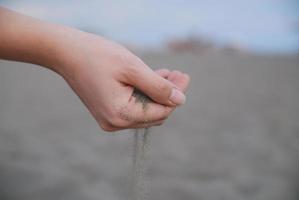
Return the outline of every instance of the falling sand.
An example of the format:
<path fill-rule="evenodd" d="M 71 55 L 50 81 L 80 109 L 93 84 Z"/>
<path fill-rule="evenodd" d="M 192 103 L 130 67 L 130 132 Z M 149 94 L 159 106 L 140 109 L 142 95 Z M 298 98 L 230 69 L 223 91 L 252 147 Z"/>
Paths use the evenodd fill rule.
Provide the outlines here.
<path fill-rule="evenodd" d="M 149 139 L 150 133 L 149 128 L 146 128 L 142 129 L 135 129 L 134 132 L 134 147 L 133 158 L 132 191 L 132 200 L 147 200 L 149 195 L 149 185 L 146 176 L 146 162 L 149 150 Z M 142 103 L 143 109 L 144 110 L 146 110 L 146 107 L 149 102 L 151 102 L 151 99 L 149 98 L 144 94 L 140 91 L 135 89 L 133 95 L 136 99 L 136 103 Z"/>
<path fill-rule="evenodd" d="M 133 170 L 132 191 L 132 200 L 146 200 L 148 199 L 149 191 L 149 185 L 148 181 L 146 177 L 146 168 L 147 170 L 146 164 L 149 148 L 149 130 L 150 129 L 146 128 L 142 130 L 140 130 L 136 129 L 134 135 L 134 139 Z"/>

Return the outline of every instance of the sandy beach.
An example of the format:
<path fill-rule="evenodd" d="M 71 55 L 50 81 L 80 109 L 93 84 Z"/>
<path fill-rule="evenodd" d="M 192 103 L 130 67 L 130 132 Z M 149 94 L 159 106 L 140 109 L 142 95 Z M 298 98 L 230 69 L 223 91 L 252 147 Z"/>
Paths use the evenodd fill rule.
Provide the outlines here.
<path fill-rule="evenodd" d="M 241 52 L 207 51 L 197 54 L 160 52 L 144 53 L 139 54 L 149 66 L 155 69 L 160 68 L 178 69 L 190 74 L 192 81 L 187 94 L 187 102 L 174 113 L 163 126 L 152 129 L 148 175 L 151 185 L 150 200 L 299 200 L 299 59 L 296 55 L 258 55 Z M 133 139 L 132 129 L 116 133 L 106 133 L 102 131 L 87 110 L 61 77 L 50 71 L 33 65 L 0 60 L 0 200 L 127 200 L 129 196 L 129 185 L 132 167 Z"/>

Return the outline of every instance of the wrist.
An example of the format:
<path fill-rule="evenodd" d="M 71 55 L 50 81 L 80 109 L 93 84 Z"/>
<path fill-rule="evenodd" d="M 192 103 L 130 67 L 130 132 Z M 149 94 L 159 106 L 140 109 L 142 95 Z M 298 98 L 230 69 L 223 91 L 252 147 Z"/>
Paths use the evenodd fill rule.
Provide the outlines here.
<path fill-rule="evenodd" d="M 43 41 L 40 45 L 40 49 L 39 56 L 41 58 L 39 64 L 54 71 L 63 76 L 68 71 L 73 70 L 69 68 L 75 65 L 75 56 L 74 58 L 75 51 L 78 51 L 76 47 L 74 47 L 76 41 L 75 37 L 77 37 L 79 31 L 74 29 L 58 25 L 48 24 L 46 28 L 45 34 L 40 37 L 43 37 Z"/>

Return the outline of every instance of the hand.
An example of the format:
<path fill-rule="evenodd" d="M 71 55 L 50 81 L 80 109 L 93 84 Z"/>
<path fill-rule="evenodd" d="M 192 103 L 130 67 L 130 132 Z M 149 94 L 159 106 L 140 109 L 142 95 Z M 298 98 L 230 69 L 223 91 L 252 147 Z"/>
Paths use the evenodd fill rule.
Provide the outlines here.
<path fill-rule="evenodd" d="M 140 128 L 161 125 L 164 121 L 177 106 L 184 103 L 185 97 L 182 92 L 186 89 L 189 82 L 189 76 L 178 71 L 171 71 L 164 69 L 154 72 L 144 63 L 137 57 L 123 47 L 113 42 L 104 39 L 98 36 L 81 32 L 79 37 L 74 40 L 68 50 L 69 53 L 63 53 L 64 57 L 63 69 L 61 74 L 88 108 L 100 126 L 106 131 L 113 131 L 130 128 Z M 134 88 L 137 88 L 149 96 L 153 100 L 144 108 L 142 104 L 138 102 L 133 94 Z"/>
<path fill-rule="evenodd" d="M 185 100 L 185 96 L 182 92 L 187 88 L 189 81 L 189 76 L 178 71 L 159 70 L 155 73 L 144 63 L 137 57 L 120 45 L 95 35 L 87 33 L 70 28 L 40 21 L 0 7 L 0 58 L 28 62 L 47 67 L 57 72 L 65 79 L 87 107 L 101 127 L 107 131 L 114 131 L 129 128 L 137 128 L 148 127 L 162 124 L 164 121 L 177 106 L 183 104 Z M 150 97 L 151 101 L 145 107 L 137 101 L 133 93 L 135 87 Z"/>

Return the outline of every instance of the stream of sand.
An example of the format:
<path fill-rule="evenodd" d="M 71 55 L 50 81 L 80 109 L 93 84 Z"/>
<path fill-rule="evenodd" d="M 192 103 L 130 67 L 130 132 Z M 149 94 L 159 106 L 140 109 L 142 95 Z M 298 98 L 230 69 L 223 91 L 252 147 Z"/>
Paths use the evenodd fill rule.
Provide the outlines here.
<path fill-rule="evenodd" d="M 149 140 L 150 135 L 149 128 L 146 128 L 142 129 L 136 129 L 134 135 L 134 144 L 133 159 L 132 190 L 132 200 L 145 200 L 149 199 L 149 185 L 147 177 L 146 178 L 147 165 L 146 161 L 148 160 L 149 146 L 150 145 Z"/>

